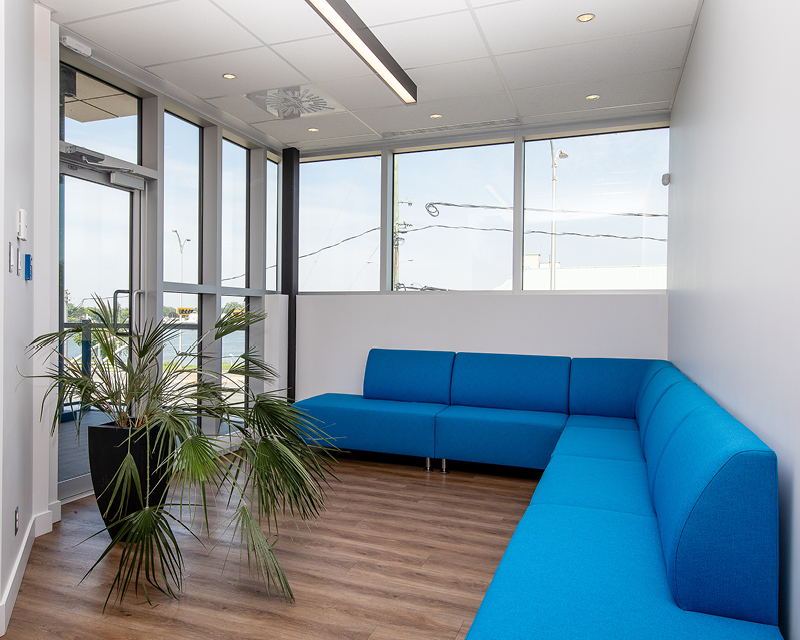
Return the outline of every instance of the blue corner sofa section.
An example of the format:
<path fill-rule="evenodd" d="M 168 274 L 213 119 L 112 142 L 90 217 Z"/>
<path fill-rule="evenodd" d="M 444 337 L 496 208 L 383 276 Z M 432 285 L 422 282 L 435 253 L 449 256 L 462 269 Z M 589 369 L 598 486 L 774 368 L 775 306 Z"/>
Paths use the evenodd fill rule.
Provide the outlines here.
<path fill-rule="evenodd" d="M 375 350 L 369 354 L 362 397 L 330 393 L 297 403 L 345 448 L 531 467 L 545 469 L 527 511 L 517 527 L 468 634 L 468 640 L 591 639 L 779 639 L 777 462 L 775 453 L 668 361 L 601 359 L 438 352 Z"/>

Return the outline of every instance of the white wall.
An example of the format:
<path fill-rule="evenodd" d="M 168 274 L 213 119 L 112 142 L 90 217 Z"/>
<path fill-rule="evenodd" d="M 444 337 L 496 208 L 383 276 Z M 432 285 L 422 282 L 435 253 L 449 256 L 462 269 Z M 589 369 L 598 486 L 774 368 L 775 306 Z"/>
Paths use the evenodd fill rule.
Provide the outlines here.
<path fill-rule="evenodd" d="M 18 243 L 16 239 L 16 213 L 19 208 L 33 212 L 33 149 L 34 121 L 32 112 L 34 101 L 34 7 L 30 0 L 5 0 L 3 4 L 2 41 L 3 165 L 3 267 L 0 271 L 0 297 L 2 304 L 0 315 L 0 334 L 2 365 L 0 388 L 0 462 L 2 466 L 0 498 L 0 628 L 3 632 L 18 588 L 19 567 L 24 566 L 32 541 L 32 432 L 31 428 L 32 408 L 31 383 L 21 381 L 20 372 L 29 373 L 31 368 L 24 353 L 24 345 L 31 340 L 30 319 L 33 313 L 32 287 L 22 277 L 8 271 L 8 242 L 15 250 L 19 245 L 24 253 L 30 252 L 33 240 Z M 15 534 L 15 507 L 19 507 L 19 532 Z"/>
<path fill-rule="evenodd" d="M 0 132 L 3 141 L 0 159 L 0 195 L 3 205 L 2 267 L 0 271 L 0 434 L 0 634 L 4 633 L 15 601 L 35 534 L 48 531 L 57 515 L 52 512 L 55 486 L 51 456 L 52 446 L 47 429 L 40 426 L 35 412 L 34 383 L 21 377 L 35 371 L 24 349 L 38 330 L 52 330 L 52 304 L 39 304 L 57 289 L 57 226 L 54 234 L 51 226 L 54 215 L 57 222 L 57 141 L 54 127 L 53 62 L 58 57 L 56 33 L 51 24 L 49 10 L 28 0 L 4 0 L 0 13 Z M 10 242 L 15 255 L 18 246 L 22 255 L 29 253 L 34 257 L 34 281 L 25 281 L 23 268 L 20 275 L 8 271 L 8 247 Z M 20 208 L 29 212 L 28 240 L 21 241 L 16 238 L 17 212 Z M 15 533 L 14 509 L 19 509 L 19 531 Z M 54 245 L 56 259 L 51 260 Z"/>
<path fill-rule="evenodd" d="M 368 350 L 373 347 L 600 357 L 665 358 L 667 353 L 667 297 L 665 293 L 552 293 L 514 295 L 509 293 L 451 293 L 407 294 L 309 294 L 297 296 L 297 399 L 328 392 L 361 393 Z"/>
<path fill-rule="evenodd" d="M 788 0 L 705 0 L 676 100 L 671 120 L 669 287 L 669 358 L 776 451 L 779 459 L 781 526 L 781 619 L 786 639 L 800 640 L 800 504 L 800 338 L 800 207 L 797 192 L 800 140 L 800 92 L 792 68 L 800 57 L 800 43 L 792 17 L 797 4 Z"/>

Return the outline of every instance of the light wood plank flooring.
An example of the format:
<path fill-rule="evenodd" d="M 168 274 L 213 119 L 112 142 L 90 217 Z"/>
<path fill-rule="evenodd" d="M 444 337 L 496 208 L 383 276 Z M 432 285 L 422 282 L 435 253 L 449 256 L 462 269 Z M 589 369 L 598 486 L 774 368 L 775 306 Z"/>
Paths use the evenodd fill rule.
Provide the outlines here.
<path fill-rule="evenodd" d="M 12 640 L 49 638 L 174 640 L 178 639 L 395 640 L 463 640 L 507 544 L 532 495 L 538 479 L 538 473 L 493 475 L 490 468 L 459 470 L 455 464 L 450 475 L 423 472 L 413 461 L 343 457 L 337 474 L 340 480 L 328 494 L 328 511 L 316 525 L 281 538 L 276 551 L 296 596 L 294 605 L 266 597 L 263 586 L 256 593 L 245 569 L 240 575 L 236 551 L 223 573 L 227 544 L 210 551 L 183 534 L 181 540 L 187 567 L 183 593 L 179 602 L 155 593 L 152 606 L 134 596 L 102 613 L 103 603 L 114 571 L 113 560 L 106 561 L 80 585 L 79 581 L 107 543 L 106 533 L 81 545 L 77 544 L 99 529 L 101 520 L 92 497 L 64 505 L 62 522 L 35 542 L 6 637 Z"/>

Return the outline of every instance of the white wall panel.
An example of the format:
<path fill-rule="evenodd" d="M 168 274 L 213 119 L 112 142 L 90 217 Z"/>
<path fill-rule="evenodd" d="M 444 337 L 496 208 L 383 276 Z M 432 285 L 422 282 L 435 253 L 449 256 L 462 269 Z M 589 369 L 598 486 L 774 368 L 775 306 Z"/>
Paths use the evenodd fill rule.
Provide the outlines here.
<path fill-rule="evenodd" d="M 797 117 L 799 87 L 786 75 L 786 64 L 800 57 L 800 45 L 793 23 L 785 18 L 796 6 L 786 0 L 766 0 L 757 4 L 743 0 L 705 0 L 675 103 L 671 122 L 669 286 L 669 358 L 776 451 L 779 459 L 781 525 L 781 626 L 786 639 L 800 639 L 800 442 L 800 341 L 797 336 L 800 311 L 799 211 L 796 192 L 800 130 Z"/>
<path fill-rule="evenodd" d="M 298 296 L 297 352 L 297 375 L 298 399 L 326 392 L 361 393 L 367 354 L 372 347 L 602 357 L 665 358 L 667 353 L 667 295 L 662 293 L 539 294 L 465 293 L 330 295 L 314 294 Z"/>

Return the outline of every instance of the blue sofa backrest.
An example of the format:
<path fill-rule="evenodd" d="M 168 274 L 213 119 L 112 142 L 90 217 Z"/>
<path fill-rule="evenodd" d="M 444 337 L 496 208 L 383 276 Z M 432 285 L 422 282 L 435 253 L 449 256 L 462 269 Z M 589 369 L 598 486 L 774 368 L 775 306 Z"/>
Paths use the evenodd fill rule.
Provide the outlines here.
<path fill-rule="evenodd" d="M 453 370 L 451 393 L 451 403 L 455 405 L 568 413 L 570 358 L 566 357 L 475 353 L 460 353 L 456 355 Z"/>
<path fill-rule="evenodd" d="M 455 352 L 372 349 L 369 353 L 365 371 L 363 393 L 363 398 L 415 402 L 424 402 L 442 404 L 450 404 L 450 385 Z"/>
<path fill-rule="evenodd" d="M 639 400 L 636 406 L 636 419 L 640 430 L 640 434 L 643 443 L 653 412 L 663 396 L 673 386 L 682 382 L 689 382 L 688 378 L 677 368 L 671 365 L 656 371 L 647 384 L 643 382 L 640 392 Z"/>
<path fill-rule="evenodd" d="M 663 394 L 655 408 L 649 421 L 646 435 L 642 440 L 643 453 L 647 462 L 649 486 L 652 498 L 653 486 L 658 468 L 665 449 L 674 434 L 688 416 L 695 411 L 704 406 L 713 406 L 717 403 L 694 383 L 687 380 L 673 385 Z"/>
<path fill-rule="evenodd" d="M 635 418 L 635 404 L 639 388 L 646 370 L 652 364 L 653 360 L 604 358 L 572 358 L 569 388 L 569 413 L 574 414 L 629 418 Z"/>
<path fill-rule="evenodd" d="M 778 513 L 777 462 L 775 453 L 744 426 L 718 405 L 712 404 L 697 409 L 685 418 L 664 447 L 653 483 L 653 504 L 657 515 L 670 590 L 676 602 L 681 609 L 776 625 L 778 609 Z"/>

